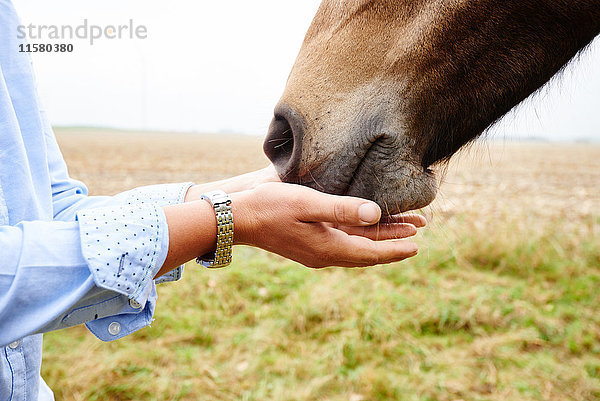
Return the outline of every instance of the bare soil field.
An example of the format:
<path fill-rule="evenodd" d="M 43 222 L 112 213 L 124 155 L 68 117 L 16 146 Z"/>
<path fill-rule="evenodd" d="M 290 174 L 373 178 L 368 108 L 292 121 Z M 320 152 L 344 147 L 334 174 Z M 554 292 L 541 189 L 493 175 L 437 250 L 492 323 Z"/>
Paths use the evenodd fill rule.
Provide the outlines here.
<path fill-rule="evenodd" d="M 216 180 L 258 169 L 266 166 L 269 162 L 262 152 L 262 138 L 230 135 L 199 135 L 175 133 L 152 133 L 126 132 L 86 129 L 58 129 L 57 134 L 59 144 L 69 167 L 70 174 L 86 183 L 92 195 L 111 195 L 137 186 L 173 182 L 193 181 L 198 183 Z"/>
<path fill-rule="evenodd" d="M 508 210 L 516 214 L 524 212 L 542 216 L 557 215 L 568 218 L 600 213 L 600 145 L 587 144 L 511 142 L 479 142 L 454 158 L 445 172 L 440 194 L 431 209 L 436 218 L 464 212 L 485 216 L 500 216 Z M 87 183 L 91 194 L 109 195 L 138 186 L 159 183 L 186 181 L 205 182 L 240 174 L 264 167 L 269 163 L 262 151 L 262 138 L 230 135 L 198 135 L 175 133 L 148 133 L 67 129 L 57 131 L 61 148 L 68 163 L 71 175 Z"/>

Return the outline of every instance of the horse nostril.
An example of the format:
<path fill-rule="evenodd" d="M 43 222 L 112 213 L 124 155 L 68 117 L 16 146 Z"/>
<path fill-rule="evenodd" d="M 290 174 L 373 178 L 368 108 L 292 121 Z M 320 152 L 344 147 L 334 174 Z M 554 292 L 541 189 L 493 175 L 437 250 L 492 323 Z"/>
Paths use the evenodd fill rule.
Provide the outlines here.
<path fill-rule="evenodd" d="M 275 116 L 271 123 L 263 148 L 266 155 L 272 162 L 283 181 L 290 182 L 297 182 L 301 156 L 302 141 L 304 132 L 304 120 L 296 111 L 285 105 L 279 104 L 275 111 Z"/>
<path fill-rule="evenodd" d="M 292 156 L 294 145 L 293 131 L 287 119 L 281 116 L 275 116 L 270 125 L 267 137 L 264 144 L 264 151 L 267 156 L 276 167 L 284 167 Z"/>

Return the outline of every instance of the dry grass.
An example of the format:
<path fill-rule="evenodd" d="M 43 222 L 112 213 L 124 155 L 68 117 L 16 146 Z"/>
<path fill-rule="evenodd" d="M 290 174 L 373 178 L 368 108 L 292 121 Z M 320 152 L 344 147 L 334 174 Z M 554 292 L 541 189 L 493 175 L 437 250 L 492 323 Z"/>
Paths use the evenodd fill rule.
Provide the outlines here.
<path fill-rule="evenodd" d="M 333 269 L 315 272 L 266 253 L 247 248 L 237 249 L 233 267 L 215 273 L 190 265 L 182 282 L 162 286 L 154 325 L 116 343 L 102 344 L 80 327 L 46 335 L 43 374 L 61 400 L 581 400 L 600 400 L 600 316 L 598 290 L 600 279 L 600 147 L 587 145 L 489 144 L 460 157 L 449 168 L 439 201 L 425 212 L 433 217 L 431 227 L 420 236 L 421 255 L 408 263 L 365 270 Z M 257 138 L 150 134 L 88 133 L 59 132 L 59 139 L 73 175 L 88 183 L 93 194 L 115 193 L 133 186 L 159 182 L 212 180 L 262 167 L 266 163 Z M 235 161 L 215 170 L 219 150 Z"/>

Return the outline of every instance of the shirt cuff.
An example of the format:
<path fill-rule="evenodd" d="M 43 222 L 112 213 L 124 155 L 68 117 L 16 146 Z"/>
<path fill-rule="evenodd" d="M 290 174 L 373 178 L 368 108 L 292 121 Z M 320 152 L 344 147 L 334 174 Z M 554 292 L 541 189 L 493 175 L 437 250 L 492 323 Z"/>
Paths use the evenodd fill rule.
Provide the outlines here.
<path fill-rule="evenodd" d="M 140 304 L 121 295 L 105 301 L 101 304 L 91 306 L 99 309 L 103 312 L 105 317 L 101 317 L 87 322 L 86 327 L 99 339 L 106 342 L 117 340 L 149 325 L 153 320 L 157 297 L 156 288 L 152 284 L 152 290 L 148 299 L 145 305 Z M 89 311 L 82 310 L 81 313 L 88 315 Z M 76 310 L 69 315 L 75 315 L 78 311 Z M 107 310 L 112 311 L 107 314 Z"/>
<path fill-rule="evenodd" d="M 183 203 L 186 195 L 190 187 L 194 185 L 194 184 L 190 182 L 185 183 L 169 184 L 162 184 L 140 187 L 115 195 L 115 199 L 121 203 L 131 205 L 136 205 L 152 203 L 156 204 L 162 207 L 171 205 L 175 205 Z"/>
<path fill-rule="evenodd" d="M 167 224 L 163 209 L 159 205 L 153 203 L 105 207 L 80 211 L 76 215 L 80 226 L 80 237 L 83 254 L 97 286 L 120 293 L 141 304 L 145 304 L 154 286 L 153 280 L 165 261 L 168 251 L 169 238 Z"/>
<path fill-rule="evenodd" d="M 190 187 L 194 185 L 191 181 L 186 183 L 168 184 L 161 184 L 141 187 L 121 193 L 115 196 L 116 200 L 128 205 L 138 205 L 150 203 L 154 203 L 160 206 L 165 206 L 181 204 L 185 201 L 185 197 Z M 184 265 L 181 265 L 168 273 L 155 280 L 156 284 L 161 284 L 167 282 L 179 281 L 183 275 Z"/>

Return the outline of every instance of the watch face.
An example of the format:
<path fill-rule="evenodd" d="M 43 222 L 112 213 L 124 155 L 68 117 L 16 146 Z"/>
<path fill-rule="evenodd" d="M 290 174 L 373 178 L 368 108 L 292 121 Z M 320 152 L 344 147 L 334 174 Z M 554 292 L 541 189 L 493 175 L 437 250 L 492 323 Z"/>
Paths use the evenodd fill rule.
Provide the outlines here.
<path fill-rule="evenodd" d="M 214 191 L 208 192 L 202 195 L 202 199 L 205 199 L 210 201 L 213 205 L 221 203 L 226 203 L 231 202 L 230 198 L 229 197 L 224 191 L 221 190 L 218 190 Z"/>

